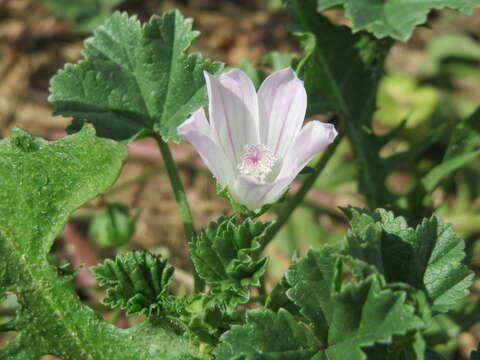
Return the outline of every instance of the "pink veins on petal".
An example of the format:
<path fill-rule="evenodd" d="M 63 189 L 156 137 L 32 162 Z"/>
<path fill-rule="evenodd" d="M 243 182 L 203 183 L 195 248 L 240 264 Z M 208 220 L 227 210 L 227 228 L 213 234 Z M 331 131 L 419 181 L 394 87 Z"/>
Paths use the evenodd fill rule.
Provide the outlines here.
<path fill-rule="evenodd" d="M 245 150 L 238 168 L 241 174 L 251 176 L 258 180 L 263 182 L 268 174 L 272 171 L 273 166 L 277 160 L 274 155 L 272 151 L 266 146 L 262 144 L 257 144 L 255 145 L 249 145 L 245 146 Z"/>

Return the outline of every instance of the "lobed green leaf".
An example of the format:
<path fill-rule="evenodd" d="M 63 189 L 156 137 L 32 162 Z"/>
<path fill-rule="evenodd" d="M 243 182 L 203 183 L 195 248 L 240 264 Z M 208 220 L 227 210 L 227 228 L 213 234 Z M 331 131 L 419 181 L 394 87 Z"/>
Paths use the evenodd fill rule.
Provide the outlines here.
<path fill-rule="evenodd" d="M 457 236 L 451 225 L 443 223 L 439 217 L 434 216 L 429 219 L 425 219 L 416 229 L 409 227 L 404 219 L 382 209 L 371 212 L 349 207 L 344 210 L 350 220 L 352 227 L 347 236 L 347 246 L 343 252 L 376 267 L 385 277 L 388 282 L 402 282 L 424 291 L 427 295 L 434 311 L 446 312 L 456 307 L 460 301 L 467 295 L 473 279 L 473 273 L 461 262 L 465 257 L 465 245 L 463 240 Z"/>
<path fill-rule="evenodd" d="M 31 360 L 46 354 L 53 354 L 64 360 L 127 360 L 139 358 L 148 360 L 159 359 L 174 360 L 186 355 L 197 355 L 197 350 L 184 339 L 149 321 L 127 330 L 120 329 L 106 322 L 80 301 L 71 284 L 71 276 L 63 276 L 47 257 L 56 236 L 60 234 L 69 216 L 75 209 L 105 190 L 115 181 L 127 156 L 127 147 L 109 140 L 95 137 L 94 129 L 89 124 L 76 134 L 51 142 L 32 137 L 19 129 L 14 129 L 10 137 L 0 141 L 0 255 L 0 293 L 10 291 L 15 293 L 20 306 L 12 325 L 18 334 L 14 340 L 0 350 L 0 358 L 12 360 Z"/>
<path fill-rule="evenodd" d="M 447 8 L 459 11 L 470 15 L 474 9 L 480 6 L 480 0 L 429 0 L 418 2 L 411 2 L 403 0 L 391 0 L 387 1 L 379 0 L 318 0 L 318 10 L 322 11 L 337 5 L 342 5 L 345 9 L 346 16 L 351 19 L 353 26 L 353 32 L 357 32 L 361 30 L 366 30 L 372 33 L 379 38 L 390 37 L 407 42 L 416 26 L 425 23 L 428 15 L 432 9 L 442 9 Z"/>
<path fill-rule="evenodd" d="M 176 129 L 193 112 L 207 103 L 206 87 L 203 72 L 217 73 L 223 68 L 221 63 L 202 58 L 198 53 L 187 55 L 187 50 L 198 35 L 197 31 L 192 31 L 192 21 L 183 17 L 179 11 L 171 11 L 160 16 L 154 15 L 148 23 L 141 25 L 135 16 L 129 18 L 127 14 L 116 13 L 95 31 L 95 36 L 85 40 L 84 59 L 75 65 L 69 64 L 51 80 L 49 101 L 53 104 L 56 114 L 76 119 L 75 126 L 82 120 L 87 120 L 93 123 L 99 135 L 119 140 L 131 140 L 153 131 L 161 135 L 165 141 L 171 140 L 180 141 Z"/>
<path fill-rule="evenodd" d="M 386 286 L 378 272 L 364 263 L 336 253 L 335 248 L 326 246 L 319 252 L 311 250 L 288 271 L 286 278 L 290 286 L 287 295 L 299 308 L 308 326 L 306 326 L 282 308 L 276 313 L 270 310 L 256 310 L 248 312 L 246 324 L 242 326 L 234 326 L 220 338 L 221 343 L 214 352 L 221 360 L 243 355 L 247 359 L 316 359 L 320 360 L 367 359 L 363 349 L 378 344 L 390 343 L 395 335 L 404 335 L 410 331 L 422 328 L 425 324 L 416 314 L 415 308 L 407 302 L 407 293 L 401 290 L 394 290 Z"/>
<path fill-rule="evenodd" d="M 222 218 L 217 223 L 212 223 L 193 238 L 189 244 L 190 253 L 196 270 L 200 277 L 208 283 L 217 286 L 214 290 L 236 302 L 243 303 L 249 300 L 251 286 L 260 286 L 260 279 L 266 270 L 268 258 L 264 257 L 258 258 L 257 254 L 260 248 L 260 241 L 273 222 L 252 221 L 249 217 L 237 226 L 235 223 L 236 217 Z"/>
<path fill-rule="evenodd" d="M 384 71 L 384 60 L 392 44 L 390 40 L 378 40 L 366 32 L 352 35 L 350 29 L 344 26 L 335 26 L 328 19 L 317 12 L 317 0 L 285 0 L 291 16 L 291 31 L 299 37 L 305 50 L 305 55 L 297 64 L 297 72 L 304 82 L 308 97 L 307 115 L 314 115 L 327 112 L 339 112 L 345 122 L 345 129 L 352 145 L 359 168 L 358 190 L 366 196 L 370 207 L 374 208 L 391 204 L 393 196 L 385 186 L 386 170 L 378 152 L 384 144 L 384 139 L 375 135 L 372 126 L 372 117 L 376 107 L 376 99 L 378 83 Z"/>
<path fill-rule="evenodd" d="M 232 326 L 231 330 L 224 334 L 221 338 L 222 343 L 214 350 L 215 357 L 221 360 L 231 359 L 242 354 L 244 360 L 267 359 L 304 360 L 316 359 L 315 354 L 319 352 L 319 347 L 313 335 L 310 330 L 296 320 L 290 313 L 282 309 L 277 313 L 267 309 L 254 310 L 247 313 L 246 324 L 242 326 L 236 325 Z"/>
<path fill-rule="evenodd" d="M 102 303 L 113 308 L 119 308 L 126 309 L 128 315 L 137 315 L 142 314 L 149 315 L 153 314 L 159 316 L 164 309 L 165 303 L 169 301 L 168 296 L 170 285 L 173 280 L 174 269 L 168 262 L 159 255 L 155 255 L 146 251 L 137 251 L 135 252 L 123 253 L 117 256 L 115 261 L 108 259 L 102 264 L 91 268 L 100 286 L 108 286 L 106 298 L 102 299 Z"/>

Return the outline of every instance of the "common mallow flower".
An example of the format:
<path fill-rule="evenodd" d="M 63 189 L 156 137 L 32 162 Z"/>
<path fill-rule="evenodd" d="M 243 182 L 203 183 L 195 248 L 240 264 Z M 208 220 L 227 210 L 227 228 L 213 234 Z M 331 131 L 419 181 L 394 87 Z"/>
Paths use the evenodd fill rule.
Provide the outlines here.
<path fill-rule="evenodd" d="M 263 205 L 274 203 L 283 195 L 292 181 L 314 156 L 332 142 L 337 134 L 333 125 L 312 120 L 302 127 L 306 112 L 307 96 L 303 83 L 289 67 L 276 72 L 265 79 L 257 94 L 254 85 L 247 75 L 236 68 L 218 76 L 204 72 L 208 90 L 210 123 L 207 119 L 203 108 L 198 109 L 191 117 L 178 127 L 178 134 L 192 144 L 222 187 L 227 187 L 230 197 L 236 202 L 253 211 L 261 209 Z"/>

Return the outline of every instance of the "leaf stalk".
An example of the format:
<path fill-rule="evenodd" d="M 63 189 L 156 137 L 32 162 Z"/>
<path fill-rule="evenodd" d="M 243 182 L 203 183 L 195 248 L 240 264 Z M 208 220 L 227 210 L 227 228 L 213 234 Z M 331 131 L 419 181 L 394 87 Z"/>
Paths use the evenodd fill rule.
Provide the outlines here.
<path fill-rule="evenodd" d="M 154 134 L 153 136 L 159 146 L 171 184 L 179 210 L 187 242 L 189 242 L 196 234 L 194 226 L 193 218 L 186 194 L 185 190 L 181 181 L 178 170 L 167 143 L 162 138 L 159 134 Z M 203 291 L 204 287 L 204 282 L 198 275 L 193 266 L 195 284 L 194 288 L 196 293 Z"/>

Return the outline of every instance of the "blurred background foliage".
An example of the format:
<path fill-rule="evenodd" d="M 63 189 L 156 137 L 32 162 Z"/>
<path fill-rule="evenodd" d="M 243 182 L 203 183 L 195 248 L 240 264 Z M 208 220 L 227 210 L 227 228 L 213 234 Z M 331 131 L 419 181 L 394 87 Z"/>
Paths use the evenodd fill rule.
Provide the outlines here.
<path fill-rule="evenodd" d="M 13 126 L 20 126 L 34 135 L 52 139 L 64 136 L 69 121 L 52 115 L 47 99 L 49 79 L 67 62 L 79 60 L 83 39 L 114 9 L 124 10 L 145 20 L 153 14 L 176 8 L 195 20 L 194 27 L 203 33 L 193 47 L 206 56 L 246 70 L 257 86 L 270 71 L 288 66 L 302 51 L 300 44 L 287 30 L 288 16 L 280 0 L 261 1 L 257 0 L 85 0 L 81 2 L 65 0 L 0 0 L 0 136 L 7 136 Z M 373 128 L 377 134 L 386 134 L 405 121 L 405 128 L 398 137 L 382 150 L 381 156 L 399 154 L 416 144 L 429 142 L 386 178 L 386 186 L 393 194 L 404 194 L 416 183 L 416 179 L 441 161 L 454 125 L 474 112 L 480 103 L 480 10 L 469 16 L 446 10 L 430 12 L 427 26 L 419 27 L 407 43 L 396 42 L 387 59 L 386 73 L 380 82 Z M 78 210 L 55 246 L 52 256 L 68 261 L 75 269 L 81 264 L 94 265 L 118 252 L 146 248 L 167 256 L 176 269 L 175 291 L 183 293 L 192 287 L 191 267 L 173 197 L 158 151 L 153 143 L 148 140 L 130 144 L 130 157 L 117 184 L 107 194 Z M 346 205 L 365 206 L 365 200 L 357 190 L 358 169 L 349 143 L 345 139 L 301 205 L 266 251 L 271 256 L 267 287 L 272 288 L 288 267 L 292 255 L 339 240 L 347 230 L 347 222 L 337 207 Z M 448 178 L 428 199 L 431 209 L 451 223 L 467 243 L 468 259 L 473 270 L 480 274 L 480 159 L 476 159 Z M 480 340 L 480 281 L 477 276 L 470 298 L 455 314 L 437 316 L 428 336 L 428 344 L 450 359 L 465 359 Z M 179 164 L 198 227 L 203 227 L 220 216 L 230 214 L 230 206 L 217 196 L 211 176 L 188 143 L 172 146 L 174 156 Z M 92 305 L 102 296 L 89 272 L 84 267 L 77 273 L 76 284 L 81 298 Z M 13 294 L 8 295 L 0 308 L 0 328 L 14 316 L 17 305 Z M 126 327 L 137 320 L 126 318 L 122 312 L 99 308 L 105 317 L 119 326 Z M 335 24 L 349 24 L 342 11 L 332 10 L 325 13 Z M 0 335 L 0 347 L 16 335 L 12 331 Z M 323 114 L 321 120 L 332 121 L 334 114 Z M 291 195 L 300 185 L 293 183 Z"/>

